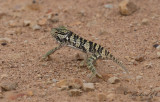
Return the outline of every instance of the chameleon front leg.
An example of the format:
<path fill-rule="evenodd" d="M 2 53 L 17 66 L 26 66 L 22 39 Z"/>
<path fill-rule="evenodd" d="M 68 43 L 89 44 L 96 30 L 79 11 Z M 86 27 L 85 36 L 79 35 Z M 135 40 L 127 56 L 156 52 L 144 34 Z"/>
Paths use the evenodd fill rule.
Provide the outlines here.
<path fill-rule="evenodd" d="M 47 59 L 45 58 L 49 58 L 49 56 L 62 47 L 64 46 L 61 44 L 59 46 L 54 48 L 50 50 L 44 55 L 43 54 L 42 60 Z"/>
<path fill-rule="evenodd" d="M 87 66 L 91 71 L 92 72 L 91 79 L 96 76 L 100 78 L 102 78 L 102 76 L 97 72 L 95 67 L 94 64 L 95 63 L 97 59 L 101 57 L 99 54 L 94 54 L 90 56 L 87 60 Z"/>

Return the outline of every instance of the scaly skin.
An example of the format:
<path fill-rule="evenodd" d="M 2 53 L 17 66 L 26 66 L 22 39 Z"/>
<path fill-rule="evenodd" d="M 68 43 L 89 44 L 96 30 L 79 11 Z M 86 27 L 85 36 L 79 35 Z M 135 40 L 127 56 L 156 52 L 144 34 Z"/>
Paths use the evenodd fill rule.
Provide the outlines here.
<path fill-rule="evenodd" d="M 46 58 L 57 50 L 63 47 L 64 46 L 68 46 L 73 47 L 79 49 L 84 52 L 87 53 L 91 53 L 92 55 L 86 60 L 87 64 L 87 67 L 91 70 L 92 74 L 92 76 L 90 77 L 92 77 L 96 76 L 101 78 L 103 77 L 99 74 L 98 74 L 94 65 L 95 61 L 100 58 L 105 59 L 110 59 L 114 62 L 118 64 L 120 66 L 128 73 L 128 71 L 119 60 L 114 57 L 110 52 L 100 45 L 91 41 L 89 41 L 77 35 L 71 31 L 67 29 L 64 27 L 60 27 L 58 28 L 53 28 L 51 32 L 52 37 L 55 38 L 58 43 L 59 41 L 59 46 L 47 52 L 43 57 L 43 59 L 47 59 Z"/>

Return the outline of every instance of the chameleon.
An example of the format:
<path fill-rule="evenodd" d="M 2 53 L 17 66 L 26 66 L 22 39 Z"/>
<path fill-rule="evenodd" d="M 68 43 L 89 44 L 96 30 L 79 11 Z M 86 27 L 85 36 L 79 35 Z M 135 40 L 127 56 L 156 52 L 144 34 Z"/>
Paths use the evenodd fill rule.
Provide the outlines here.
<path fill-rule="evenodd" d="M 72 47 L 78 49 L 87 54 L 88 54 L 92 55 L 90 56 L 86 59 L 86 63 L 89 70 L 91 70 L 92 74 L 91 73 L 91 78 L 95 77 L 96 76 L 100 78 L 102 78 L 102 76 L 97 72 L 95 67 L 94 64 L 95 64 L 97 59 L 109 59 L 116 63 L 127 73 L 128 73 L 128 71 L 122 63 L 107 50 L 103 47 L 100 45 L 91 41 L 87 40 L 83 38 L 71 31 L 66 28 L 67 27 L 62 26 L 57 28 L 52 28 L 51 33 L 52 36 L 59 44 L 60 45 L 48 51 L 42 58 L 42 59 L 46 59 L 47 58 L 56 51 L 65 46 L 67 46 Z"/>

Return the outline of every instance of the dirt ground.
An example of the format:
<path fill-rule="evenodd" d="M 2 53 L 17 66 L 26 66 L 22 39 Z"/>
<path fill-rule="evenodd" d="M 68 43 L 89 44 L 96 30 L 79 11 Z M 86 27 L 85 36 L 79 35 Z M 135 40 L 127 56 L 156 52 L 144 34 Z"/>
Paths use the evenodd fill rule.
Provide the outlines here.
<path fill-rule="evenodd" d="M 119 12 L 118 4 L 122 1 L 120 0 L 37 0 L 36 3 L 32 3 L 32 0 L 0 0 L 0 38 L 6 38 L 0 41 L 0 80 L 1 88 L 4 83 L 13 87 L 7 91 L 2 89 L 0 91 L 0 102 L 12 102 L 10 101 L 19 102 L 100 102 L 98 101 L 115 102 L 160 102 L 160 69 L 160 60 L 157 54 L 160 50 L 153 47 L 154 44 L 158 44 L 160 41 L 160 0 L 131 0 L 140 8 L 135 12 L 128 16 L 122 16 Z M 54 39 L 50 35 L 51 28 L 57 27 L 62 25 L 65 26 L 77 34 L 87 39 L 97 43 L 103 46 L 124 63 L 124 64 L 129 71 L 129 75 L 123 73 L 120 67 L 111 61 L 99 60 L 97 62 L 97 69 L 102 75 L 112 77 L 118 77 L 120 82 L 113 84 L 110 83 L 106 80 L 96 79 L 91 81 L 88 77 L 90 72 L 87 67 L 79 68 L 80 61 L 76 59 L 77 54 L 85 55 L 78 50 L 67 47 L 60 49 L 51 56 L 52 60 L 40 62 L 40 59 L 46 52 L 58 45 Z M 60 80 L 76 78 L 85 82 L 94 83 L 95 87 L 93 91 L 85 92 L 78 96 L 70 96 L 68 93 L 69 90 L 60 90 L 55 85 L 55 80 Z M 52 21 L 49 21 L 51 15 L 53 17 Z M 111 4 L 108 8 L 104 5 Z"/>

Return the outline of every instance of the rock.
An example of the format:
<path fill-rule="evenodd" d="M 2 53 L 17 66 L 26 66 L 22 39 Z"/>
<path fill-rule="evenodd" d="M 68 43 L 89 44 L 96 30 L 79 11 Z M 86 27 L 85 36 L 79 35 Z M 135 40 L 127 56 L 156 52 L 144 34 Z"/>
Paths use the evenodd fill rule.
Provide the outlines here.
<path fill-rule="evenodd" d="M 16 22 L 12 20 L 10 21 L 9 22 L 9 26 L 12 27 L 17 27 L 18 26 L 17 22 Z"/>
<path fill-rule="evenodd" d="M 66 86 L 68 87 L 68 80 L 64 79 L 65 80 L 59 80 L 61 81 L 57 82 L 55 86 L 60 88 Z"/>
<path fill-rule="evenodd" d="M 152 46 L 158 50 L 160 50 L 160 45 L 159 44 L 155 44 Z"/>
<path fill-rule="evenodd" d="M 136 75 L 136 80 L 139 80 L 143 78 L 143 76 L 139 75 L 137 77 Z"/>
<path fill-rule="evenodd" d="M 116 84 L 116 83 L 120 82 L 119 78 L 117 77 L 112 77 L 108 79 L 108 82 L 112 84 Z"/>
<path fill-rule="evenodd" d="M 0 38 L 0 41 L 1 45 L 5 46 L 6 45 L 8 44 L 6 43 L 11 43 L 13 41 L 9 38 Z"/>
<path fill-rule="evenodd" d="M 115 93 L 118 94 L 122 94 L 125 95 L 123 94 L 128 93 L 128 88 L 127 88 L 123 86 L 120 86 L 116 88 Z"/>
<path fill-rule="evenodd" d="M 26 94 L 28 96 L 33 96 L 34 95 L 33 91 L 27 91 Z"/>
<path fill-rule="evenodd" d="M 69 86 L 68 84 L 69 89 L 81 89 L 83 85 L 83 84 L 82 80 L 78 79 L 74 78 L 76 79 L 72 79 L 69 83 Z"/>
<path fill-rule="evenodd" d="M 103 102 L 107 100 L 107 98 L 105 94 L 103 93 L 99 93 L 98 96 L 98 100 L 99 102 Z"/>
<path fill-rule="evenodd" d="M 106 8 L 112 9 L 113 7 L 113 5 L 111 4 L 107 4 L 103 6 Z"/>
<path fill-rule="evenodd" d="M 9 77 L 8 76 L 8 74 L 2 74 L 1 77 L 1 79 Z"/>
<path fill-rule="evenodd" d="M 157 52 L 157 57 L 160 58 L 160 52 Z"/>
<path fill-rule="evenodd" d="M 68 90 L 70 88 L 67 86 L 63 86 L 58 89 L 62 91 L 64 90 Z"/>
<path fill-rule="evenodd" d="M 151 63 L 146 63 L 145 66 L 147 68 L 152 68 L 153 66 L 154 65 L 150 62 Z"/>
<path fill-rule="evenodd" d="M 142 23 L 143 25 L 147 25 L 149 21 L 148 19 L 144 18 L 143 20 L 142 18 Z"/>
<path fill-rule="evenodd" d="M 52 82 L 57 83 L 59 81 L 56 79 L 52 79 Z"/>
<path fill-rule="evenodd" d="M 75 56 L 76 60 L 85 60 L 86 58 L 86 56 L 82 53 L 77 53 Z"/>
<path fill-rule="evenodd" d="M 89 91 L 93 91 L 95 88 L 94 84 L 92 83 L 83 83 L 83 90 L 87 92 Z"/>
<path fill-rule="evenodd" d="M 82 92 L 80 89 L 73 89 L 69 90 L 68 94 L 70 95 L 68 96 L 80 96 Z"/>
<path fill-rule="evenodd" d="M 26 20 L 24 20 L 23 25 L 26 26 L 30 26 L 31 22 L 32 21 Z"/>
<path fill-rule="evenodd" d="M 139 56 L 134 59 L 138 62 L 143 62 L 145 60 L 145 56 Z"/>
<path fill-rule="evenodd" d="M 115 94 L 113 93 L 111 93 L 107 95 L 107 99 L 109 99 L 109 102 L 114 100 L 115 98 Z"/>
<path fill-rule="evenodd" d="M 32 28 L 34 30 L 40 30 L 42 28 L 40 26 L 36 24 L 37 25 L 33 25 Z"/>
<path fill-rule="evenodd" d="M 109 78 L 113 76 L 109 74 L 102 74 L 102 77 L 104 81 L 108 81 Z"/>
<path fill-rule="evenodd" d="M 2 83 L 0 86 L 2 90 L 3 91 L 7 91 L 16 90 L 17 86 L 18 88 L 18 83 L 17 82 L 13 82 L 7 83 L 9 82 L 5 83 Z"/>
<path fill-rule="evenodd" d="M 0 95 L 0 99 L 4 98 L 3 94 L 1 92 Z"/>
<path fill-rule="evenodd" d="M 130 15 L 135 12 L 138 8 L 137 7 L 132 1 L 128 0 L 122 0 L 124 1 L 120 2 L 119 6 L 119 10 L 120 14 L 127 16 Z"/>
<path fill-rule="evenodd" d="M 158 92 L 160 91 L 160 87 L 157 87 L 152 90 L 154 93 L 155 91 Z"/>
<path fill-rule="evenodd" d="M 45 18 L 41 18 L 43 19 L 38 20 L 38 25 L 42 26 L 47 24 L 47 19 Z"/>

